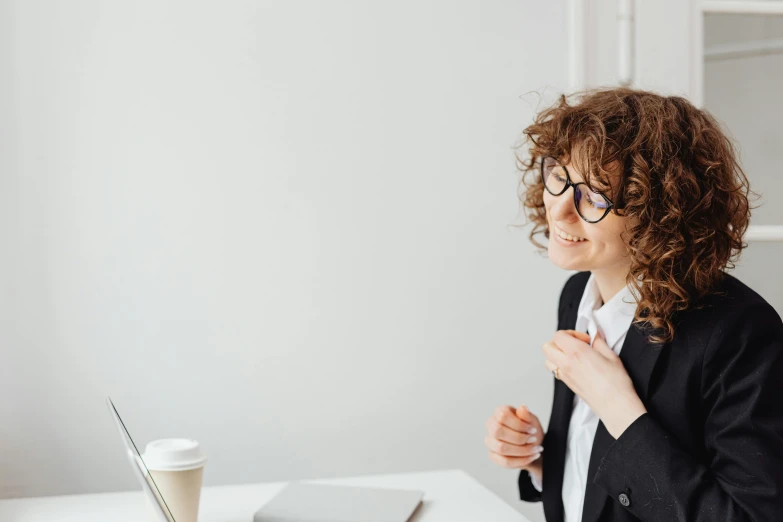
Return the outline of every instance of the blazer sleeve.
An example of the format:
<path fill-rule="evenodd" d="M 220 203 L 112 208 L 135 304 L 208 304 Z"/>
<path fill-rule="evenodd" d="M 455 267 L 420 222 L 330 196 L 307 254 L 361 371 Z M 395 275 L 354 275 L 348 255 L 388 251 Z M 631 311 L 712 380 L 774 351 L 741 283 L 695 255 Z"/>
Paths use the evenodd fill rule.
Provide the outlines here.
<path fill-rule="evenodd" d="M 532 482 L 532 478 L 527 470 L 521 470 L 518 480 L 518 484 L 521 500 L 529 502 L 537 502 L 542 500 L 542 494 L 535 487 Z"/>
<path fill-rule="evenodd" d="M 615 441 L 602 459 L 594 481 L 603 487 L 630 512 L 643 521 L 734 522 L 780 521 L 783 516 L 783 322 L 767 302 L 757 302 L 715 327 L 704 353 L 701 392 L 704 421 L 704 440 L 709 462 L 698 461 L 688 452 L 648 413 L 643 414 Z"/>

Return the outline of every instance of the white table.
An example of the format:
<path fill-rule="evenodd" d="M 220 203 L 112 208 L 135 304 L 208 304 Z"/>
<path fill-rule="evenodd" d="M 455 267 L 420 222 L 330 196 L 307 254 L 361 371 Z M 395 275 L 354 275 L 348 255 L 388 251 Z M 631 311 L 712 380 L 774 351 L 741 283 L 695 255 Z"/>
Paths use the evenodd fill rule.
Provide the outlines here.
<path fill-rule="evenodd" d="M 484 522 L 529 522 L 526 518 L 461 469 L 438 471 L 377 475 L 333 479 L 307 480 L 302 482 L 409 489 L 419 489 L 425 492 L 423 503 L 409 522 Z M 107 522 L 150 522 L 150 515 L 140 487 L 139 491 L 0 500 L 0 522 Z M 252 522 L 253 514 L 280 491 L 288 482 L 205 487 L 202 492 L 198 522 Z"/>

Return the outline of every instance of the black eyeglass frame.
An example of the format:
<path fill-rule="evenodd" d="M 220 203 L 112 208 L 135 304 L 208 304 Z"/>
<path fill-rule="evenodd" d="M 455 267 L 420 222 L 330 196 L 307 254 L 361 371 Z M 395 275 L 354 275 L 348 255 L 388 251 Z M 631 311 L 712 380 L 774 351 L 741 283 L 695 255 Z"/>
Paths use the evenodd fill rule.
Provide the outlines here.
<path fill-rule="evenodd" d="M 541 179 L 545 189 L 552 195 L 556 197 L 565 193 L 569 187 L 573 187 L 573 196 L 575 209 L 580 217 L 586 222 L 593 224 L 598 223 L 608 215 L 612 210 L 616 208 L 614 203 L 608 197 L 601 193 L 597 193 L 604 199 L 607 204 L 604 214 L 596 220 L 592 221 L 583 216 L 579 209 L 579 203 L 577 195 L 577 187 L 580 185 L 588 185 L 584 182 L 573 183 L 570 178 L 570 174 L 565 166 L 558 163 L 558 166 L 562 167 L 566 174 L 566 180 L 564 188 L 558 193 L 552 192 L 547 185 L 544 175 L 544 163 L 547 158 L 557 161 L 556 159 L 550 156 L 541 157 L 540 166 L 540 171 Z"/>

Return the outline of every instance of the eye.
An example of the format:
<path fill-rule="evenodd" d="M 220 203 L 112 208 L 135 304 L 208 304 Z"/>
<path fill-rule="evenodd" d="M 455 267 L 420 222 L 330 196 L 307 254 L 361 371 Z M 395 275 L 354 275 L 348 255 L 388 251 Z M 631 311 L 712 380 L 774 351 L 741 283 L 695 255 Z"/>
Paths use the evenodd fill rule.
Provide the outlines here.
<path fill-rule="evenodd" d="M 585 196 L 588 203 L 595 208 L 601 209 L 605 209 L 607 206 L 606 202 L 603 197 L 597 194 L 588 191 Z"/>

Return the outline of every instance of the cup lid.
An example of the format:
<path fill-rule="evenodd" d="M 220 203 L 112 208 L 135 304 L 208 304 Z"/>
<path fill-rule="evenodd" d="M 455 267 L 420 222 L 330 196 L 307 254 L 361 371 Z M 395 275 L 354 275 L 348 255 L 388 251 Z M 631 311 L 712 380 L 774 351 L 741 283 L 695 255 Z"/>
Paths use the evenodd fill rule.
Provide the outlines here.
<path fill-rule="evenodd" d="M 190 439 L 161 439 L 150 442 L 146 446 L 142 458 L 148 469 L 160 471 L 183 471 L 198 468 L 205 465 L 207 459 L 204 455 L 197 441 Z"/>

